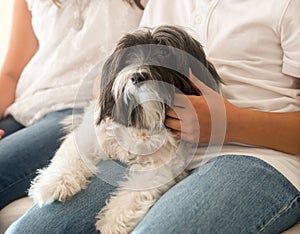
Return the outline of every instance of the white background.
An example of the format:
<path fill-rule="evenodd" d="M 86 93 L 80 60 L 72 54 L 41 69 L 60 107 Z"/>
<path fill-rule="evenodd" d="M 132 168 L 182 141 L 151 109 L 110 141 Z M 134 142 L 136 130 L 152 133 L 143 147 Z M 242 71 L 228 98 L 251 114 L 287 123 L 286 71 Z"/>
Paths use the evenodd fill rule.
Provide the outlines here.
<path fill-rule="evenodd" d="M 10 32 L 12 20 L 12 13 L 14 0 L 0 0 L 0 66 L 1 68 L 7 48 L 10 35 Z M 15 0 L 17 1 L 19 0 Z"/>

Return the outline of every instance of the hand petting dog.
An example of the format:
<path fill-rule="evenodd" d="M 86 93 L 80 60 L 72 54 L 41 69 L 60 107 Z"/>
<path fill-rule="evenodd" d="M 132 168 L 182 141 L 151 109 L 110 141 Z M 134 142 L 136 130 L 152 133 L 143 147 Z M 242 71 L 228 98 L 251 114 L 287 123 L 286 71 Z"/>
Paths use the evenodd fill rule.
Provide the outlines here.
<path fill-rule="evenodd" d="M 166 113 L 165 125 L 169 128 L 180 138 L 189 142 L 209 143 L 212 136 L 212 125 L 224 124 L 224 120 L 228 120 L 227 112 L 232 112 L 236 108 L 218 93 L 210 88 L 202 82 L 190 71 L 189 77 L 196 90 L 199 90 L 199 96 L 193 95 L 176 94 L 174 98 L 174 104 L 173 108 L 169 108 Z M 222 143 L 224 140 L 224 136 L 216 136 L 216 134 L 223 133 L 220 131 L 214 131 L 214 141 L 220 141 L 215 143 Z M 195 123 L 198 123 L 200 127 L 200 136 L 195 130 Z M 212 118 L 215 118 L 214 122 L 212 124 Z M 193 113 L 196 112 L 196 115 Z"/>

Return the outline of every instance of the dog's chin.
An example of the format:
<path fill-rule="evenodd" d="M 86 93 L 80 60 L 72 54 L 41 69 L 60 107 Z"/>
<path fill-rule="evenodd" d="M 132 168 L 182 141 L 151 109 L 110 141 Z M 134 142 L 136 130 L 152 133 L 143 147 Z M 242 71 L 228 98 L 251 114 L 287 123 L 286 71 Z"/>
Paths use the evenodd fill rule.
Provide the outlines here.
<path fill-rule="evenodd" d="M 107 139 L 102 139 L 104 135 L 111 137 L 112 141 L 118 142 L 118 147 L 121 147 L 122 150 L 132 155 L 148 156 L 153 154 L 161 148 L 165 144 L 168 132 L 166 128 L 160 123 L 155 124 L 152 126 L 152 130 L 144 129 L 133 127 L 127 127 L 123 125 L 109 119 L 107 119 L 100 124 L 100 129 L 106 133 L 104 134 L 99 134 L 98 141 L 103 142 L 107 141 Z"/>

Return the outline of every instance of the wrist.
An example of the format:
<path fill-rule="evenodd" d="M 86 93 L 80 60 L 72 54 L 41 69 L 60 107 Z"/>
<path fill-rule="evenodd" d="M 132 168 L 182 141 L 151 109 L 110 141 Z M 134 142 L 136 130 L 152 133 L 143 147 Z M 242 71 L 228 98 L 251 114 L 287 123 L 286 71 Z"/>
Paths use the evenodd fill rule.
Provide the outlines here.
<path fill-rule="evenodd" d="M 240 140 L 239 136 L 241 131 L 243 131 L 243 128 L 244 124 L 243 124 L 245 113 L 248 110 L 246 109 L 240 108 L 231 104 L 230 103 L 230 108 L 226 107 L 226 131 L 225 142 L 239 142 Z"/>

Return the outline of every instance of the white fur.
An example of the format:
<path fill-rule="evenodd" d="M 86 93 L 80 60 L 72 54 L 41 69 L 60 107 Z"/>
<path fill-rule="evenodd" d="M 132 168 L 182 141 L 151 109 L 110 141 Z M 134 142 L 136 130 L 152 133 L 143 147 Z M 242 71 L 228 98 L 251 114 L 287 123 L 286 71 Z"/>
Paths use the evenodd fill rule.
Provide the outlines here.
<path fill-rule="evenodd" d="M 61 201 L 65 201 L 77 193 L 82 189 L 86 188 L 88 178 L 92 176 L 96 171 L 95 166 L 99 161 L 105 159 L 105 155 L 98 146 L 95 134 L 93 121 L 95 104 L 93 102 L 86 112 L 82 122 L 75 130 L 68 134 L 60 147 L 51 161 L 50 165 L 46 168 L 38 170 L 38 175 L 34 180 L 29 191 L 29 196 L 33 198 L 35 202 L 41 206 L 44 204 L 48 204 L 56 200 Z"/>
<path fill-rule="evenodd" d="M 111 124 L 106 122 L 99 128 L 103 128 L 107 137 L 103 138 L 103 131 L 98 136 L 99 141 L 105 152 L 109 153 L 111 158 L 126 163 L 129 167 L 129 174 L 127 180 L 121 183 L 119 188 L 112 195 L 105 206 L 98 215 L 96 226 L 102 233 L 129 233 L 141 220 L 150 208 L 157 200 L 161 195 L 177 182 L 185 177 L 188 173 L 184 172 L 185 163 L 185 159 L 180 157 L 184 154 L 176 155 L 177 142 L 171 133 L 168 131 L 164 145 L 157 150 L 150 154 L 144 155 L 139 155 L 133 154 L 130 150 L 126 152 L 112 133 L 111 135 L 111 129 L 104 125 Z M 151 137 L 145 132 L 134 129 L 131 129 L 132 136 L 140 141 L 138 144 L 146 144 Z M 109 132 L 104 130 L 109 128 Z"/>
<path fill-rule="evenodd" d="M 39 205 L 48 204 L 56 200 L 64 202 L 69 199 L 81 190 L 86 188 L 89 177 L 97 174 L 97 164 L 101 161 L 109 158 L 120 161 L 128 165 L 129 172 L 125 182 L 120 182 L 120 187 L 114 192 L 104 208 L 100 211 L 96 218 L 96 228 L 103 233 L 128 233 L 133 229 L 159 197 L 172 186 L 188 174 L 184 171 L 187 163 L 185 145 L 179 142 L 171 132 L 163 127 L 164 111 L 156 102 L 155 98 L 144 104 L 145 113 L 144 120 L 151 126 L 151 130 L 139 129 L 124 126 L 113 122 L 109 119 L 103 120 L 99 126 L 95 125 L 94 115 L 97 115 L 98 110 L 93 102 L 89 107 L 84 116 L 81 124 L 67 136 L 48 167 L 39 171 L 39 175 L 34 180 L 30 189 L 29 194 Z M 120 89 L 128 84 L 128 78 L 126 82 L 120 81 L 122 85 L 116 84 L 116 89 Z M 149 98 L 150 92 L 155 96 L 155 91 L 145 85 Z M 113 95 L 120 95 L 115 89 Z M 132 96 L 132 90 L 126 93 Z"/>

